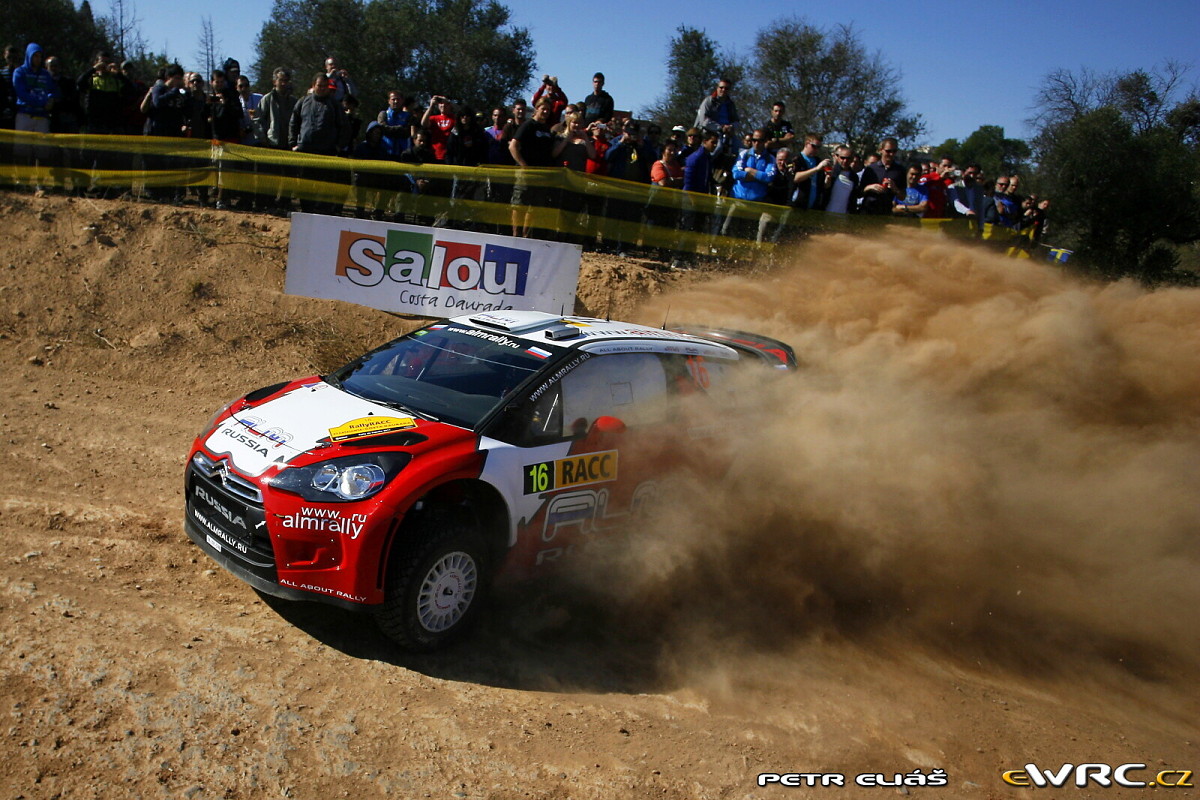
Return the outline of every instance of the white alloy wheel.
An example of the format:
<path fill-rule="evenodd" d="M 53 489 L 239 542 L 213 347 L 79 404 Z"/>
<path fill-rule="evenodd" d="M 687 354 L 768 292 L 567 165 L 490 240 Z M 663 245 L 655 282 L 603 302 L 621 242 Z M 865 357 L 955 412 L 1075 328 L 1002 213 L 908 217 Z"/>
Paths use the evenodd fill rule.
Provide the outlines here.
<path fill-rule="evenodd" d="M 468 552 L 454 551 L 445 554 L 432 564 L 425 576 L 417 594 L 417 616 L 421 627 L 432 633 L 440 633 L 451 628 L 460 621 L 470 606 L 478 588 L 479 574 L 474 558 Z"/>
<path fill-rule="evenodd" d="M 412 652 L 428 652 L 443 647 L 463 634 L 480 612 L 489 587 L 490 567 L 488 548 L 466 511 L 437 509 L 417 516 L 401 530 L 399 541 L 389 560 L 384 600 L 375 610 L 375 618 L 382 631 L 405 650 Z"/>

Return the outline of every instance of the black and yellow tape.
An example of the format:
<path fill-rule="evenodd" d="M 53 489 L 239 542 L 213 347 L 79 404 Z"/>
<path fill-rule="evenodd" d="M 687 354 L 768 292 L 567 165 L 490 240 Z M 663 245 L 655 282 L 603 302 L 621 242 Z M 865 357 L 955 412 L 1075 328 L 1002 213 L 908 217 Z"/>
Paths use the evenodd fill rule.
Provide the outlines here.
<path fill-rule="evenodd" d="M 527 227 L 538 237 L 583 243 L 587 242 L 658 249 L 665 255 L 687 253 L 737 258 L 761 253 L 815 233 L 878 231 L 883 224 L 905 224 L 1007 246 L 1011 254 L 1028 256 L 1030 241 L 1019 233 L 989 225 L 980 230 L 964 220 L 910 220 L 815 212 L 653 186 L 558 168 L 463 167 L 338 158 L 194 139 L 139 136 L 40 134 L 4 130 L 0 132 L 0 183 L 73 189 L 128 189 L 134 191 L 221 189 L 265 199 L 294 199 L 331 213 L 342 213 L 347 206 L 359 213 L 424 224 L 433 223 L 503 233 Z"/>

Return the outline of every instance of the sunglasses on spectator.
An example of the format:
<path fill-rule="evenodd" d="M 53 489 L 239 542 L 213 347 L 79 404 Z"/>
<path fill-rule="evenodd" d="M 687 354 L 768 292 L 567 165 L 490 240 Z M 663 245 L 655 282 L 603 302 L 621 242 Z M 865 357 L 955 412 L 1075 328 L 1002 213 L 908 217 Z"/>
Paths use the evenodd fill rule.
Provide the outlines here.
<path fill-rule="evenodd" d="M 997 182 L 996 186 L 1001 187 L 1008 187 L 1009 185 L 1010 184 L 1006 183 Z"/>
<path fill-rule="evenodd" d="M 881 152 L 889 154 L 894 154 L 898 152 L 897 149 L 886 149 Z"/>

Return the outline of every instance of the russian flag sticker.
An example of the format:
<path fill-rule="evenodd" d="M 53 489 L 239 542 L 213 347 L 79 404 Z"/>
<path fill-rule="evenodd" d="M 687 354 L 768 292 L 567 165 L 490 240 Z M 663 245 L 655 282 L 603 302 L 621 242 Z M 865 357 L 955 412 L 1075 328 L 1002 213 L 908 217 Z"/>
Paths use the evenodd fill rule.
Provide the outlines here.
<path fill-rule="evenodd" d="M 539 358 L 543 359 L 548 358 L 552 353 L 537 347 L 531 347 L 526 350 L 526 352 Z"/>

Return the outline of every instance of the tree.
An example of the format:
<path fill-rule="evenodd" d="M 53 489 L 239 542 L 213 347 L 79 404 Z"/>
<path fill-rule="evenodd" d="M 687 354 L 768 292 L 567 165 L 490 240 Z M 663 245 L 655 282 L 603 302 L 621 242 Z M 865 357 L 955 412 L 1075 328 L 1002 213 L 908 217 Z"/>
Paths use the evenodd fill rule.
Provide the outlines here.
<path fill-rule="evenodd" d="M 773 101 L 784 100 L 790 119 L 799 134 L 810 130 L 828 139 L 849 144 L 856 152 L 874 152 L 880 140 L 888 135 L 908 141 L 925 131 L 919 115 L 906 113 L 906 103 L 900 90 L 901 73 L 885 62 L 881 54 L 868 52 L 852 25 L 840 25 L 826 31 L 796 17 L 771 23 L 757 33 L 743 94 L 747 102 L 747 119 L 750 124 L 764 123 Z"/>
<path fill-rule="evenodd" d="M 1195 148 L 1200 145 L 1200 98 L 1194 90 L 1189 97 L 1175 106 L 1167 115 L 1166 122 L 1176 134 L 1181 141 Z"/>
<path fill-rule="evenodd" d="M 1133 275 L 1152 284 L 1168 279 L 1179 260 L 1172 246 L 1200 239 L 1200 203 L 1195 186 L 1200 175 L 1194 153 L 1165 125 L 1138 132 L 1115 106 L 1103 106 L 1056 126 L 1041 156 L 1041 186 L 1054 200 L 1054 220 L 1068 246 L 1074 245 L 1080 257 L 1106 278 Z M 1137 165 L 1127 169 L 1117 165 Z"/>
<path fill-rule="evenodd" d="M 197 42 L 196 59 L 202 66 L 206 81 L 214 70 L 218 68 L 220 43 L 215 33 L 211 16 L 207 16 L 201 19 L 201 27 Z"/>
<path fill-rule="evenodd" d="M 1063 70 L 1047 76 L 1039 93 L 1038 120 L 1042 126 L 1035 140 L 1040 186 L 1054 201 L 1055 242 L 1075 249 L 1081 259 L 1104 277 L 1135 276 L 1148 283 L 1178 280 L 1179 246 L 1200 241 L 1200 176 L 1194 135 L 1197 107 L 1194 93 L 1181 103 L 1174 100 L 1184 73 L 1169 66 L 1163 70 L 1081 78 Z"/>
<path fill-rule="evenodd" d="M 379 36 L 381 47 L 387 41 L 389 32 L 406 23 L 414 33 L 409 56 L 412 67 L 408 70 L 389 70 L 386 62 L 375 64 L 374 73 L 385 77 L 388 83 L 375 88 L 375 95 L 382 100 L 397 81 L 419 92 L 440 94 L 481 108 L 504 103 L 523 94 L 535 67 L 533 42 L 526 28 L 509 28 L 510 10 L 495 0 L 436 0 L 428 13 L 422 3 L 375 0 L 367 5 L 367 30 Z"/>
<path fill-rule="evenodd" d="M 1063 69 L 1053 71 L 1045 77 L 1035 96 L 1035 116 L 1031 121 L 1036 127 L 1045 128 L 1074 119 L 1083 114 L 1101 107 L 1113 107 L 1139 134 L 1164 123 L 1168 114 L 1175 105 L 1174 97 L 1190 69 L 1179 62 L 1169 60 L 1150 71 L 1140 70 L 1124 73 L 1098 74 L 1086 69 L 1075 72 Z"/>
<path fill-rule="evenodd" d="M 146 41 L 141 31 L 141 21 L 137 15 L 136 7 L 133 0 L 110 0 L 109 14 L 101 18 L 99 23 L 108 40 L 112 42 L 112 48 L 115 58 L 119 61 L 132 61 L 135 67 L 135 74 L 141 78 L 149 80 L 174 60 L 167 54 L 148 50 Z"/>
<path fill-rule="evenodd" d="M 138 71 L 138 75 L 148 83 L 152 84 L 159 74 L 170 65 L 178 61 L 168 54 L 145 50 L 141 50 L 132 58 Z"/>
<path fill-rule="evenodd" d="M 667 76 L 666 91 L 650 106 L 642 110 L 642 116 L 666 128 L 681 124 L 689 127 L 696 118 L 698 108 L 705 97 L 712 93 L 717 82 L 724 77 L 732 83 L 736 92 L 746 68 L 735 56 L 722 52 L 715 43 L 705 32 L 682 24 L 668 43 Z M 739 99 L 734 99 L 740 109 L 743 105 Z"/>
<path fill-rule="evenodd" d="M 1002 174 L 1020 173 L 1025 171 L 1026 163 L 1032 152 L 1025 140 L 1005 138 L 1003 126 L 983 125 L 967 137 L 958 148 L 956 161 L 964 165 L 978 162 L 986 176 L 995 177 Z"/>
<path fill-rule="evenodd" d="M 367 36 L 362 3 L 358 0 L 275 0 L 270 17 L 260 29 L 255 46 L 258 60 L 252 69 L 260 86 L 270 85 L 273 70 L 280 66 L 294 71 L 298 91 L 304 91 L 312 75 L 323 68 L 325 58 L 330 55 L 342 57 L 347 53 L 358 52 L 368 53 L 379 43 L 375 42 L 369 48 L 363 38 Z M 389 31 L 398 48 L 403 46 L 401 42 L 410 41 L 411 30 L 404 28 L 396 31 Z M 360 65 L 348 64 L 357 80 Z"/>
<path fill-rule="evenodd" d="M 102 27 L 94 20 L 89 3 L 85 0 L 77 11 L 71 0 L 7 0 L 4 14 L 0 14 L 0 43 L 17 45 L 22 51 L 29 42 L 39 43 L 48 55 L 55 55 L 61 58 L 68 72 L 82 71 L 85 66 L 90 66 L 95 52 L 101 49 L 113 49 Z"/>
<path fill-rule="evenodd" d="M 276 0 L 269 20 L 263 25 L 256 42 L 257 61 L 253 68 L 260 84 L 267 85 L 274 67 L 292 68 L 304 85 L 329 55 L 337 56 L 352 77 L 367 109 L 382 105 L 388 90 L 397 89 L 425 100 L 434 93 L 480 108 L 503 103 L 523 93 L 535 67 L 532 40 L 526 28 L 512 27 L 510 10 L 494 0 Z"/>
<path fill-rule="evenodd" d="M 112 42 L 117 60 L 131 59 L 145 52 L 146 44 L 140 30 L 140 21 L 136 14 L 136 9 L 132 0 L 111 0 L 110 13 L 101 19 L 101 25 L 108 38 Z"/>
<path fill-rule="evenodd" d="M 1036 112 L 1030 123 L 1036 127 L 1043 129 L 1072 119 L 1102 104 L 1103 78 L 1086 68 L 1076 72 L 1064 69 L 1054 70 L 1045 77 L 1035 96 L 1034 105 Z"/>
<path fill-rule="evenodd" d="M 945 140 L 942 144 L 935 146 L 932 151 L 933 157 L 938 160 L 946 157 L 950 158 L 957 164 L 961 164 L 963 161 L 960 154 L 961 145 L 958 139 L 950 138 Z"/>

